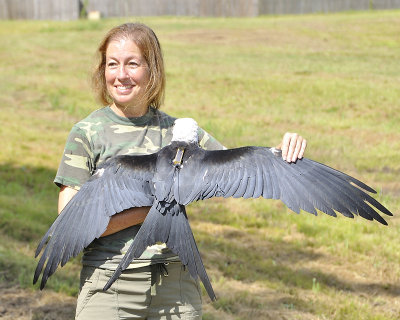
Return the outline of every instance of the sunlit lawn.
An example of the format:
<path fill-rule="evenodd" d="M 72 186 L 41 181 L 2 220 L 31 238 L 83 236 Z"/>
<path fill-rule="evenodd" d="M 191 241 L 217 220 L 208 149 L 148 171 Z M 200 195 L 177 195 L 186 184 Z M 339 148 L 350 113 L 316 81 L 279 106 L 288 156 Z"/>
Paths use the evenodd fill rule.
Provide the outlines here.
<path fill-rule="evenodd" d="M 317 218 L 304 212 L 297 216 L 278 201 L 218 199 L 192 205 L 188 209 L 193 228 L 219 300 L 212 305 L 204 294 L 205 319 L 400 319 L 400 211 L 400 129 L 400 11 L 249 18 L 140 18 L 155 30 L 162 44 L 167 68 L 167 94 L 163 110 L 172 115 L 196 118 L 200 125 L 228 147 L 247 145 L 275 146 L 285 131 L 297 131 L 309 141 L 307 156 L 349 173 L 377 189 L 377 198 L 396 214 L 387 227 L 361 219 L 333 218 L 320 214 Z M 113 19 L 100 21 L 48 22 L 0 21 L 0 198 L 0 277 L 2 281 L 30 287 L 35 262 L 32 256 L 35 246 L 56 216 L 57 189 L 52 183 L 69 129 L 74 123 L 99 106 L 93 99 L 88 81 L 97 44 L 109 28 L 127 20 Z M 52 276 L 48 284 L 49 289 L 76 294 L 78 287 L 79 258 Z"/>

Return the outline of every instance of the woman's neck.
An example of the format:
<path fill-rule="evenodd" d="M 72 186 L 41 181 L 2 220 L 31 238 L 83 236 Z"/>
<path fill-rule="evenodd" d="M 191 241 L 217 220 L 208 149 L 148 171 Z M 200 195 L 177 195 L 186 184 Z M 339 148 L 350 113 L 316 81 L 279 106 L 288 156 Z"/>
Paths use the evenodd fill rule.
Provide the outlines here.
<path fill-rule="evenodd" d="M 144 116 L 148 111 L 148 106 L 131 106 L 127 107 L 123 106 L 119 106 L 114 103 L 109 107 L 116 113 L 116 114 L 122 117 L 130 118 L 134 118 Z"/>

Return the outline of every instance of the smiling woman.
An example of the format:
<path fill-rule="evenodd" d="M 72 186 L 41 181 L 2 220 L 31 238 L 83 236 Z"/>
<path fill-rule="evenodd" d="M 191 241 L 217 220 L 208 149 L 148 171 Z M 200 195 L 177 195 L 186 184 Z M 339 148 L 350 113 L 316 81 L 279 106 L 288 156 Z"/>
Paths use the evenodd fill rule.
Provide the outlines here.
<path fill-rule="evenodd" d="M 164 98 L 165 84 L 165 78 L 164 65 L 161 48 L 156 35 L 151 29 L 144 25 L 135 23 L 137 24 L 124 24 L 110 30 L 101 43 L 98 49 L 99 58 L 99 62 L 92 78 L 93 86 L 99 100 L 105 105 L 111 104 L 112 106 L 117 101 L 113 100 L 120 95 L 128 95 L 121 102 L 120 109 L 116 103 L 114 110 L 120 113 L 124 110 L 126 112 L 132 112 L 128 110 L 130 106 L 138 106 L 136 109 L 140 110 L 140 107 L 147 112 L 147 107 L 151 105 L 158 109 L 161 105 Z M 131 86 L 137 86 L 139 88 L 130 90 Z M 118 85 L 121 92 L 118 92 Z"/>
<path fill-rule="evenodd" d="M 113 101 L 111 107 L 113 111 L 122 116 L 135 117 L 143 116 L 147 112 L 148 106 L 145 97 L 146 89 L 149 82 L 149 73 L 148 66 L 137 45 L 132 41 L 128 39 L 118 39 L 110 42 L 106 52 L 106 59 L 105 78 L 108 92 Z"/>
<path fill-rule="evenodd" d="M 60 187 L 59 210 L 63 216 L 63 209 L 78 192 L 80 188 L 92 175 L 101 163 L 112 157 L 119 155 L 152 154 L 171 142 L 174 118 L 158 110 L 164 97 L 165 79 L 163 60 L 160 45 L 154 32 L 145 25 L 129 23 L 113 28 L 105 37 L 98 48 L 99 62 L 93 76 L 93 85 L 100 101 L 105 107 L 95 111 L 72 128 L 55 181 Z M 201 317 L 201 294 L 198 281 L 192 278 L 177 256 L 163 244 L 149 247 L 140 258 L 133 261 L 113 286 L 103 293 L 103 287 L 123 257 L 136 235 L 148 212 L 148 206 L 152 203 L 142 203 L 143 207 L 128 209 L 113 216 L 105 230 L 101 230 L 102 237 L 86 244 L 82 261 L 81 283 L 76 312 L 76 319 L 145 319 L 149 318 L 158 319 L 167 316 L 172 319 L 180 318 L 197 319 Z M 201 129 L 199 144 L 206 149 L 221 149 L 223 146 Z M 104 208 L 98 207 L 99 215 L 103 214 Z"/>

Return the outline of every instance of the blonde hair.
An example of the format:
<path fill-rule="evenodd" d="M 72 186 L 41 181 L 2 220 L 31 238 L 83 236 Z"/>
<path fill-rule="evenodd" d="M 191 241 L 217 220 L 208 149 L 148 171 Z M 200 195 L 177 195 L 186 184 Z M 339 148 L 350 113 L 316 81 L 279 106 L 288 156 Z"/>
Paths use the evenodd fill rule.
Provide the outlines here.
<path fill-rule="evenodd" d="M 152 106 L 158 109 L 163 102 L 165 91 L 165 76 L 164 65 L 161 47 L 157 37 L 152 29 L 145 25 L 140 23 L 125 23 L 111 29 L 102 40 L 97 50 L 98 57 L 99 61 L 92 75 L 92 83 L 93 89 L 99 101 L 104 105 L 112 104 L 112 99 L 107 90 L 105 79 L 106 53 L 108 46 L 111 41 L 122 39 L 127 39 L 132 41 L 137 45 L 149 68 L 149 83 L 147 84 L 145 98 L 148 106 Z"/>

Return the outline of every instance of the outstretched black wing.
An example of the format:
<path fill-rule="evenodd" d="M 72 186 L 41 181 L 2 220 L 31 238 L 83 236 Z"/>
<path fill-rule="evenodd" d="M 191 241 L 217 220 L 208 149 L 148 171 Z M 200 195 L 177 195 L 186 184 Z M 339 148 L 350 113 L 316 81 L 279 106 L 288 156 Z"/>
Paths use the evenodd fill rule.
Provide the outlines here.
<path fill-rule="evenodd" d="M 99 167 L 94 175 L 82 186 L 80 190 L 65 207 L 40 242 L 35 253 L 36 258 L 43 248 L 47 244 L 35 270 L 33 283 L 36 283 L 43 269 L 43 274 L 40 288 L 43 289 L 48 279 L 55 271 L 59 264 L 63 265 L 71 258 L 78 254 L 96 238 L 100 237 L 105 231 L 111 216 L 126 209 L 134 207 L 151 206 L 153 202 L 153 189 L 151 181 L 155 170 L 157 153 L 140 156 L 118 156 L 106 162 Z"/>
<path fill-rule="evenodd" d="M 180 172 L 179 183 L 179 196 L 175 195 L 179 202 L 185 205 L 193 201 L 207 199 L 213 197 L 231 197 L 280 199 L 292 210 L 299 213 L 301 209 L 316 215 L 316 209 L 336 217 L 335 211 L 342 213 L 344 216 L 353 218 L 357 214 L 368 220 L 376 220 L 383 224 L 387 224 L 377 211 L 378 210 L 388 215 L 392 215 L 390 211 L 364 191 L 376 193 L 373 189 L 356 179 L 339 171 L 309 159 L 304 158 L 294 163 L 288 163 L 282 159 L 281 151 L 273 148 L 255 147 L 242 147 L 242 148 L 214 151 L 207 151 L 200 149 L 185 162 Z"/>
<path fill-rule="evenodd" d="M 207 292 L 212 300 L 217 300 L 207 274 L 187 218 L 185 207 L 179 204 L 175 200 L 171 203 L 163 203 L 155 202 L 130 247 L 116 270 L 103 289 L 107 290 L 112 284 L 129 265 L 133 259 L 139 258 L 145 249 L 149 246 L 159 242 L 165 243 L 174 253 L 178 255 L 183 265 L 187 266 L 191 276 L 195 279 L 200 278 L 204 285 Z"/>

